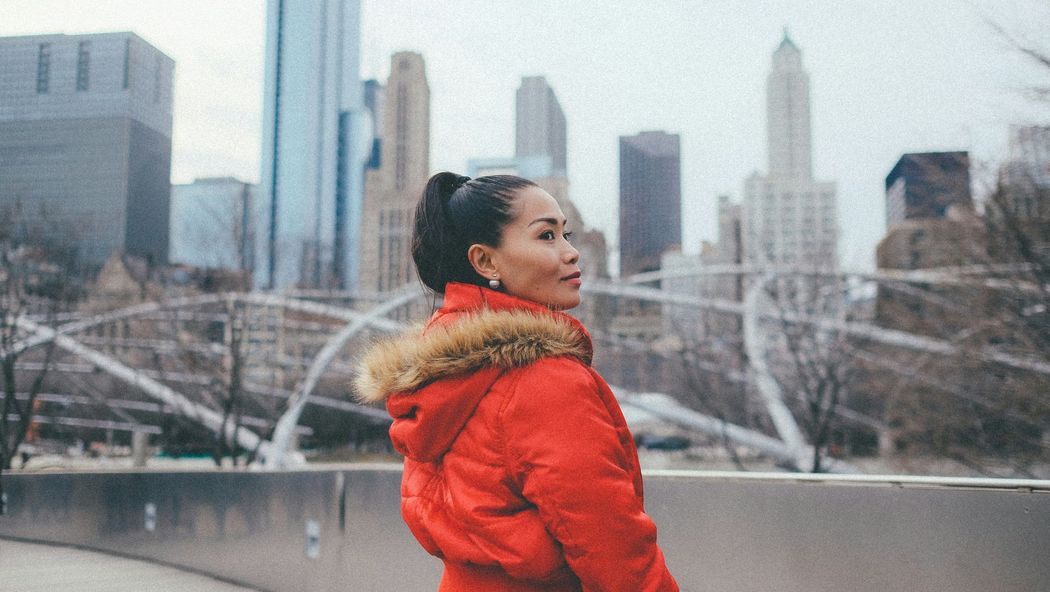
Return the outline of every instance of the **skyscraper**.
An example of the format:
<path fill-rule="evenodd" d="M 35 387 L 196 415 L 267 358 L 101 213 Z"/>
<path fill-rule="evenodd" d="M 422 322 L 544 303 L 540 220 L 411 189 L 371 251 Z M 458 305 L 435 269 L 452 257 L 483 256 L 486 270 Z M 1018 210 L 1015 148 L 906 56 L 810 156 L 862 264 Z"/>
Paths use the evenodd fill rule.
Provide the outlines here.
<path fill-rule="evenodd" d="M 348 287 L 348 280 L 356 274 L 357 232 L 359 226 L 364 167 L 370 155 L 371 124 L 362 104 L 362 86 L 359 77 L 359 28 L 360 10 L 358 0 L 320 0 L 312 2 L 268 1 L 260 201 L 263 211 L 259 242 L 264 247 L 258 261 L 256 285 L 269 288 L 304 287 Z"/>
<path fill-rule="evenodd" d="M 784 38 L 773 55 L 772 68 L 767 77 L 767 145 L 769 161 L 769 176 L 791 179 L 810 179 L 812 175 L 811 154 L 811 136 L 809 78 L 808 72 L 803 69 L 800 50 L 788 36 L 786 30 Z"/>
<path fill-rule="evenodd" d="M 158 263 L 167 261 L 174 61 L 131 32 L 84 35 L 48 35 L 0 38 L 0 204 L 8 225 L 18 219 L 20 227 L 35 238 L 74 252 L 78 260 L 90 267 L 99 267 L 116 250 Z"/>
<path fill-rule="evenodd" d="M 414 211 L 429 174 L 430 94 L 422 55 L 411 52 L 399 52 L 392 56 L 389 78 L 385 90 L 375 95 L 385 97 L 385 103 L 376 110 L 382 113 L 379 167 L 367 171 L 361 235 L 361 263 L 357 288 L 367 292 L 382 292 L 396 289 L 415 278 L 411 252 Z"/>
<path fill-rule="evenodd" d="M 767 111 L 769 171 L 767 175 L 754 174 L 745 181 L 743 246 L 745 260 L 751 264 L 797 265 L 831 270 L 837 268 L 837 236 L 836 187 L 834 182 L 814 181 L 812 171 L 812 146 L 810 120 L 809 77 L 802 65 L 801 52 L 785 31 L 784 38 L 773 55 L 771 71 L 767 79 Z"/>
<path fill-rule="evenodd" d="M 565 177 L 567 173 L 567 142 L 566 119 L 553 90 L 543 76 L 522 77 L 521 85 L 516 92 L 516 137 L 515 158 L 546 157 L 550 159 L 549 170 L 544 177 Z"/>
<path fill-rule="evenodd" d="M 632 274 L 659 269 L 662 252 L 670 248 L 681 247 L 681 237 L 680 139 L 678 135 L 657 131 L 646 131 L 634 136 L 621 136 L 619 165 L 620 175 L 620 222 L 619 227 L 620 249 L 620 276 L 624 277 Z"/>

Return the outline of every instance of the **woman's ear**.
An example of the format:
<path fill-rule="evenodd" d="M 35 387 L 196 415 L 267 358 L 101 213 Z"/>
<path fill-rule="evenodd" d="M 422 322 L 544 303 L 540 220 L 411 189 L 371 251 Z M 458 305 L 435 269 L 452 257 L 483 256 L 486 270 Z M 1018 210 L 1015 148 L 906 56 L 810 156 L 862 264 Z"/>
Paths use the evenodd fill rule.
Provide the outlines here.
<path fill-rule="evenodd" d="M 467 257 L 476 272 L 481 276 L 487 279 L 491 279 L 499 275 L 495 263 L 493 250 L 490 246 L 479 244 L 473 244 L 468 248 Z"/>

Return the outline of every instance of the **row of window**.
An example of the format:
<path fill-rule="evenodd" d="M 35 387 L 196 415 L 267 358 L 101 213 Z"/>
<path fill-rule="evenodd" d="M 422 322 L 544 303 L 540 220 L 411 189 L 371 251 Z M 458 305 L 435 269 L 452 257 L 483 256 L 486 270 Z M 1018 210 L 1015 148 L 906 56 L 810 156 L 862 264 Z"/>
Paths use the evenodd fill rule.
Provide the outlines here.
<path fill-rule="evenodd" d="M 50 86 L 51 43 L 40 43 L 38 49 L 38 58 L 36 80 L 36 90 L 38 94 L 44 94 L 49 92 Z M 81 41 L 78 45 L 76 84 L 77 91 L 89 91 L 90 79 L 89 81 L 91 41 Z"/>
<path fill-rule="evenodd" d="M 52 46 L 50 42 L 39 43 L 36 79 L 36 93 L 45 94 L 50 91 L 51 58 Z M 89 91 L 90 84 L 91 41 L 86 40 L 78 43 L 76 78 L 76 91 Z M 125 42 L 123 65 L 123 89 L 129 89 L 129 82 L 131 55 L 131 39 L 127 38 Z M 157 68 L 155 69 L 154 102 L 158 102 L 159 98 L 161 82 L 161 59 L 158 55 L 157 62 Z"/>

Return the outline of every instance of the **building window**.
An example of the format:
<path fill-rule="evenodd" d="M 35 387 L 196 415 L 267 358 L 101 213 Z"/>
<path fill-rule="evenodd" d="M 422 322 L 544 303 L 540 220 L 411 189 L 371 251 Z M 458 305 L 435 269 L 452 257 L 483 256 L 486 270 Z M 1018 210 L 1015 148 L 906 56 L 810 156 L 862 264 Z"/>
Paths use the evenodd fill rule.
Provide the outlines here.
<path fill-rule="evenodd" d="M 38 50 L 38 60 L 37 69 L 36 90 L 38 94 L 49 93 L 50 65 L 50 55 L 51 43 L 40 43 Z"/>
<path fill-rule="evenodd" d="M 90 51 L 91 45 L 91 41 L 81 41 L 78 46 L 77 76 L 76 87 L 77 91 L 85 91 L 89 90 Z"/>
<path fill-rule="evenodd" d="M 131 39 L 127 38 L 125 41 L 123 68 L 123 78 L 122 89 L 129 89 L 129 79 L 131 55 Z"/>

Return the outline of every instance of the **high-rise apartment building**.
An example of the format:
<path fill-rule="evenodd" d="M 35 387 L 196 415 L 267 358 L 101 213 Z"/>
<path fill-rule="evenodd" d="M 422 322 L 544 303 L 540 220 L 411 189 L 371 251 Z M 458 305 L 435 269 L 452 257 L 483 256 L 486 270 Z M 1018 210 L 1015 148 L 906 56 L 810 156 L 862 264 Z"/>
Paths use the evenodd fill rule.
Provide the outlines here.
<path fill-rule="evenodd" d="M 968 152 L 905 153 L 899 160 L 885 179 L 887 226 L 889 228 L 906 220 L 925 218 L 944 218 L 950 206 L 973 207 Z"/>
<path fill-rule="evenodd" d="M 356 273 L 357 234 L 360 223 L 364 168 L 371 154 L 372 126 L 362 102 L 362 86 L 359 76 L 360 0 L 320 0 L 308 2 L 268 0 L 260 195 L 263 223 L 258 241 L 262 247 L 256 270 L 256 285 L 266 288 L 307 287 L 347 287 Z"/>
<path fill-rule="evenodd" d="M 416 277 L 411 252 L 414 212 L 429 174 L 430 94 L 422 55 L 411 52 L 397 52 L 392 57 L 389 77 L 385 89 L 376 95 L 386 97 L 379 112 L 383 113 L 380 135 L 379 167 L 367 171 L 361 235 L 361 263 L 357 288 L 365 292 L 383 292 L 399 288 Z"/>
<path fill-rule="evenodd" d="M 620 277 L 659 269 L 662 252 L 681 245 L 680 139 L 678 135 L 657 131 L 646 131 L 634 136 L 621 136 L 619 140 L 620 200 L 619 215 Z"/>
<path fill-rule="evenodd" d="M 836 187 L 834 183 L 813 180 L 812 170 L 812 137 L 810 119 L 809 77 L 802 65 L 801 52 L 785 32 L 783 40 L 773 55 L 772 68 L 767 80 L 767 115 L 769 170 L 767 175 L 754 174 L 745 181 L 743 243 L 745 260 L 750 263 L 764 265 L 816 267 L 829 270 L 837 268 L 837 232 Z"/>
<path fill-rule="evenodd" d="M 7 225 L 17 221 L 29 240 L 45 240 L 57 248 L 71 250 L 88 267 L 99 267 L 116 250 L 162 264 L 168 258 L 173 60 L 131 32 L 80 35 L 46 35 L 0 38 L 0 206 Z"/>
<path fill-rule="evenodd" d="M 213 268 L 251 272 L 254 268 L 256 220 L 255 198 L 257 186 L 232 177 L 196 178 L 193 183 L 172 185 L 170 227 L 170 261 L 202 268 Z"/>
<path fill-rule="evenodd" d="M 565 177 L 567 173 L 567 142 L 566 119 L 556 95 L 543 76 L 522 77 L 521 85 L 516 92 L 516 132 L 515 157 L 548 157 L 550 161 L 550 169 L 544 177 Z"/>

